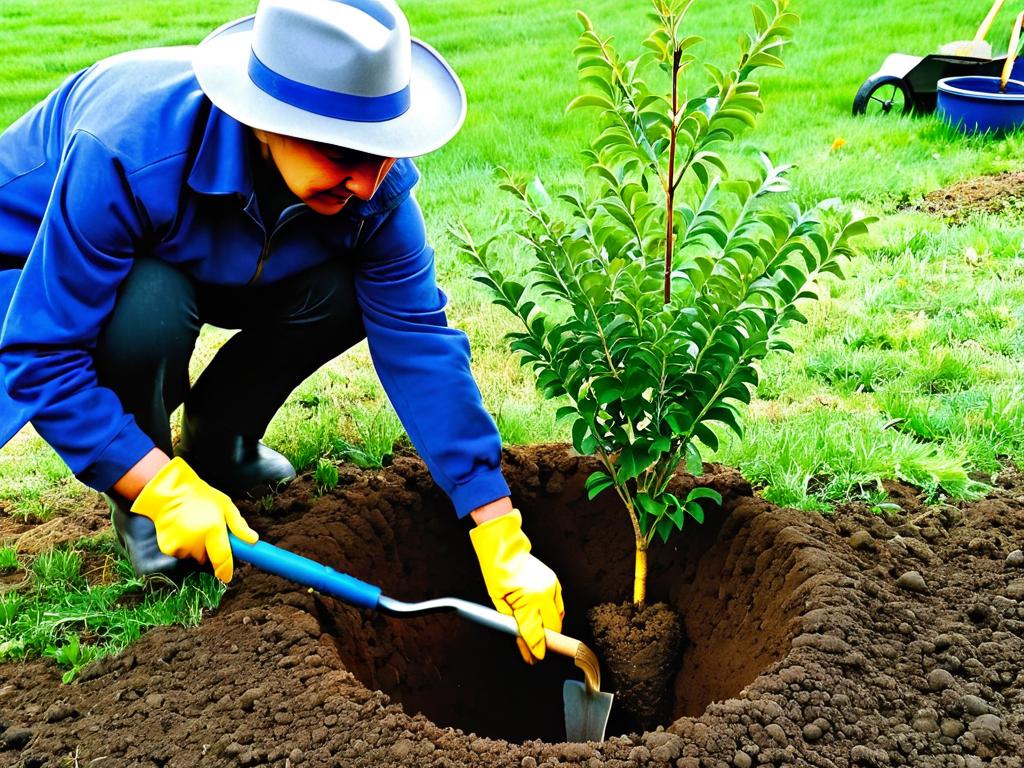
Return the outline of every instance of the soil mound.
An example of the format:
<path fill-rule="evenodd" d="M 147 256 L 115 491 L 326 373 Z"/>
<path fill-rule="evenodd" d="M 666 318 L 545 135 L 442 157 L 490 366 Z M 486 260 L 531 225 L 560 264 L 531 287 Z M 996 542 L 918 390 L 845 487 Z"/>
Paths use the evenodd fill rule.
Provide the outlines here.
<path fill-rule="evenodd" d="M 0 765 L 226 766 L 556 765 L 745 768 L 756 765 L 869 766 L 1020 766 L 1024 747 L 1024 612 L 1024 486 L 1014 473 L 985 500 L 931 517 L 881 519 L 852 506 L 832 519 L 771 506 L 732 470 L 710 465 L 699 481 L 681 472 L 675 479 L 677 496 L 699 482 L 723 494 L 723 507 L 650 554 L 648 600 L 668 603 L 683 616 L 685 637 L 670 716 L 663 729 L 632 735 L 613 717 L 605 744 L 562 744 L 560 681 L 579 675 L 569 660 L 552 658 L 531 668 L 523 665 L 511 640 L 443 614 L 399 620 L 359 610 L 244 566 L 219 608 L 198 627 L 153 630 L 123 655 L 93 664 L 76 684 L 60 686 L 58 669 L 44 662 L 0 666 Z M 379 473 L 343 468 L 337 489 L 314 500 L 308 478 L 294 482 L 269 515 L 254 504 L 242 510 L 264 538 L 381 586 L 392 598 L 416 600 L 451 595 L 487 602 L 467 533 L 417 457 L 401 456 Z M 565 630 L 591 644 L 585 611 L 598 603 L 624 601 L 631 590 L 633 532 L 612 498 L 587 503 L 582 484 L 595 465 L 561 445 L 507 448 L 503 465 L 536 551 L 562 578 L 568 615 Z"/>
<path fill-rule="evenodd" d="M 914 209 L 938 216 L 956 223 L 963 221 L 971 213 L 998 213 L 1020 211 L 1024 208 L 1024 171 L 1017 171 L 971 178 L 929 193 Z"/>

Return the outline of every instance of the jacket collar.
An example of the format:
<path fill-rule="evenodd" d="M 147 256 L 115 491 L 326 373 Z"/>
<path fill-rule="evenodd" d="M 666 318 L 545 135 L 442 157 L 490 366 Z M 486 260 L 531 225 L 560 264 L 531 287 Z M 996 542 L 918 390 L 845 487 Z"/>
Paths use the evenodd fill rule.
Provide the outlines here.
<path fill-rule="evenodd" d="M 188 180 L 188 185 L 198 193 L 212 195 L 238 195 L 242 200 L 250 201 L 254 191 L 254 183 L 248 162 L 249 142 L 253 140 L 250 129 L 211 104 L 203 133 Z M 419 173 L 411 159 L 401 158 L 393 165 L 373 197 L 368 201 L 351 198 L 342 215 L 364 218 L 384 213 L 398 206 L 407 196 L 419 179 Z"/>
<path fill-rule="evenodd" d="M 253 192 L 253 179 L 248 165 L 250 133 L 249 129 L 211 104 L 198 150 L 188 180 L 188 185 L 198 193 L 212 195 L 241 195 L 247 200 Z"/>

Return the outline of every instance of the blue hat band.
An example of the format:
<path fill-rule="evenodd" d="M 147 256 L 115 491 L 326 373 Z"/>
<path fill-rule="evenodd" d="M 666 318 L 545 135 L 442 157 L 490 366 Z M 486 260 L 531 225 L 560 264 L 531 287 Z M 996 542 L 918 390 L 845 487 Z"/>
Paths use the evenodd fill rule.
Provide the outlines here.
<path fill-rule="evenodd" d="M 300 109 L 327 117 L 359 122 L 381 122 L 399 117 L 409 109 L 411 102 L 409 85 L 394 93 L 381 96 L 365 96 L 349 94 L 324 89 L 287 78 L 268 67 L 251 50 L 248 68 L 248 74 L 253 83 L 264 92 L 278 100 Z"/>

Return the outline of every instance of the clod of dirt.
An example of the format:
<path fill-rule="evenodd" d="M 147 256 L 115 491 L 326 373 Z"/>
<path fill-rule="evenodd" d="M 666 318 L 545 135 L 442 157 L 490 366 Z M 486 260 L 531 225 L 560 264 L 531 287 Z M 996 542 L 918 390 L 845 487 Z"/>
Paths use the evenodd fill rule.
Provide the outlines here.
<path fill-rule="evenodd" d="M 609 685 L 621 714 L 629 714 L 640 731 L 650 731 L 671 721 L 673 702 L 672 682 L 680 666 L 680 652 L 683 640 L 682 620 L 678 613 L 664 602 L 638 608 L 631 601 L 620 604 L 601 604 L 591 609 L 587 616 L 598 655 L 608 669 Z"/>
<path fill-rule="evenodd" d="M 2 737 L 2 741 L 5 746 L 11 749 L 21 749 L 31 739 L 33 734 L 32 730 L 25 728 L 9 728 L 4 733 Z"/>
<path fill-rule="evenodd" d="M 913 570 L 903 573 L 897 580 L 896 585 L 911 592 L 923 593 L 927 592 L 927 585 L 922 575 L 917 570 Z"/>

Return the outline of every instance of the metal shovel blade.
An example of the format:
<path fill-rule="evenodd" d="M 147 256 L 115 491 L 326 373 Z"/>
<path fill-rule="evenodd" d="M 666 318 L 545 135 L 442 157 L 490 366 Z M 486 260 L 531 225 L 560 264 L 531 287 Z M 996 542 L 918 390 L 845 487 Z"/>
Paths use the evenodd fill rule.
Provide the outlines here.
<path fill-rule="evenodd" d="M 600 742 L 604 741 L 606 729 L 614 697 L 611 693 L 596 691 L 591 693 L 583 682 L 572 680 L 566 680 L 563 687 L 563 696 L 567 742 L 580 743 L 589 741 Z"/>

